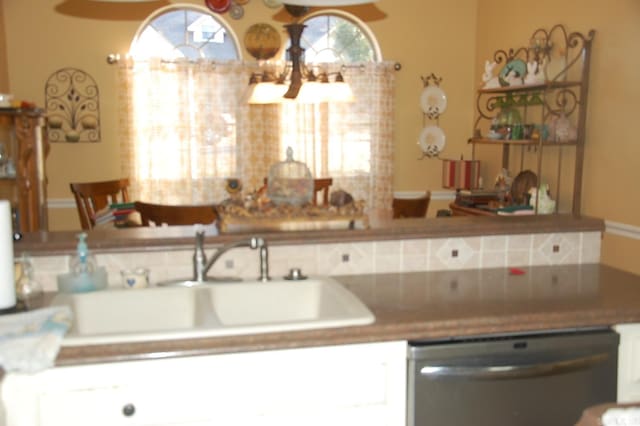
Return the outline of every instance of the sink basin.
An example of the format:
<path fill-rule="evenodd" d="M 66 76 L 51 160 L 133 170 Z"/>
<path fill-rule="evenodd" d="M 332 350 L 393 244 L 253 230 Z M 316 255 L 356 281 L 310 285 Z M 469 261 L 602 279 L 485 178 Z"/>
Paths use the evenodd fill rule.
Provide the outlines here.
<path fill-rule="evenodd" d="M 63 341 L 63 346 L 70 346 L 142 341 L 224 336 L 351 326 L 368 324 L 374 322 L 374 316 L 360 300 L 335 280 L 323 277 L 298 281 L 276 280 L 268 282 L 251 281 L 209 284 L 190 287 L 166 287 L 135 290 L 108 290 L 89 293 L 59 294 L 52 301 L 53 305 L 68 304 L 74 313 L 74 321 Z"/>

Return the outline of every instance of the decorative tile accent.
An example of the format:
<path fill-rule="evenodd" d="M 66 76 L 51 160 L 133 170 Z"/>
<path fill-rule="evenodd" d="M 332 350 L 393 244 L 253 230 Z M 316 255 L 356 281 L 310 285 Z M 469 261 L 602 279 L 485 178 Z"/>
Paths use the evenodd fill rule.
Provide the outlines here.
<path fill-rule="evenodd" d="M 323 245 L 319 245 L 317 249 L 317 269 L 321 274 L 336 275 L 370 273 L 374 272 L 374 242 L 365 242 L 363 243 L 344 243 Z M 348 255 L 348 261 L 343 261 L 344 255 Z"/>
<path fill-rule="evenodd" d="M 481 242 L 479 237 L 472 237 L 470 238 L 460 238 L 438 239 L 432 240 L 431 245 L 429 259 L 429 270 L 458 269 L 470 269 L 480 267 L 479 250 L 481 246 Z"/>
<path fill-rule="evenodd" d="M 554 265 L 578 263 L 580 256 L 580 233 L 561 233 L 557 234 L 536 234 L 533 238 L 533 255 L 531 261 L 532 265 Z"/>
<path fill-rule="evenodd" d="M 595 263 L 600 261 L 601 235 L 598 231 L 581 233 L 568 233 L 433 239 L 420 239 L 330 244 L 273 246 L 269 248 L 270 275 L 275 278 L 285 276 L 292 267 L 301 268 L 305 275 L 343 275 L 403 272 L 411 272 L 520 266 Z M 170 279 L 192 277 L 192 250 L 178 250 L 169 252 L 154 252 L 99 254 L 95 257 L 99 265 L 107 269 L 110 287 L 120 287 L 120 273 L 122 269 L 140 266 L 149 268 L 151 284 Z M 213 267 L 211 273 L 222 276 L 233 276 L 245 279 L 255 279 L 259 272 L 259 257 L 257 251 L 246 248 L 230 250 Z M 56 275 L 68 272 L 69 256 L 36 256 L 32 258 L 36 278 L 46 291 L 57 291 Z M 454 283 L 447 280 L 445 274 L 434 283 L 433 291 L 443 291 L 449 297 L 454 297 L 461 292 L 472 292 L 482 298 L 482 287 L 504 285 L 497 281 L 479 283 Z M 532 289 L 533 285 L 505 289 L 505 293 L 551 292 L 563 290 L 554 288 L 551 277 L 545 289 Z M 394 285 L 387 289 L 389 298 L 405 298 L 410 296 L 395 293 Z M 207 251 L 208 256 L 214 252 Z"/>

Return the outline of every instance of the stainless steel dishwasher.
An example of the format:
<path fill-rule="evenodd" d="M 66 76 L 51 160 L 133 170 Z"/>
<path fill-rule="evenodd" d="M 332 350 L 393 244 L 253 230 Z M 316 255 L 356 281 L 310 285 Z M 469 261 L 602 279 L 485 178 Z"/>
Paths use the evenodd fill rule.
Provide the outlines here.
<path fill-rule="evenodd" d="M 408 426 L 570 426 L 575 424 L 585 408 L 598 403 L 616 401 L 618 335 L 609 329 L 593 329 L 578 331 L 561 331 L 542 334 L 489 336 L 466 339 L 409 342 L 408 361 Z"/>

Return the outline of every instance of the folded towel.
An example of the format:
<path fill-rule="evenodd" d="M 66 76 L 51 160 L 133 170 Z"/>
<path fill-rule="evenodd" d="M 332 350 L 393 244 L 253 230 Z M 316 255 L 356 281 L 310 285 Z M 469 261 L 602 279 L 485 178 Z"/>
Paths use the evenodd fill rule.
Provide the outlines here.
<path fill-rule="evenodd" d="M 46 308 L 20 313 L 0 316 L 0 366 L 7 372 L 33 373 L 53 366 L 61 345 L 64 335 L 71 325 L 72 313 L 68 306 Z"/>
<path fill-rule="evenodd" d="M 610 408 L 603 414 L 601 419 L 603 426 L 640 426 L 640 407 L 631 407 L 629 408 Z"/>

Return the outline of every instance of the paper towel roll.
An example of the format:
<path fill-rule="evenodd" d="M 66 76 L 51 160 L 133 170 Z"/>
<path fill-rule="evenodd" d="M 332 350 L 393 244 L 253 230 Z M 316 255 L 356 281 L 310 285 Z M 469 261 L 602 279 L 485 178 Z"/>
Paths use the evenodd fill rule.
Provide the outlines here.
<path fill-rule="evenodd" d="M 0 200 L 0 309 L 8 309 L 14 307 L 16 303 L 14 268 L 13 235 L 10 201 L 6 200 Z"/>

